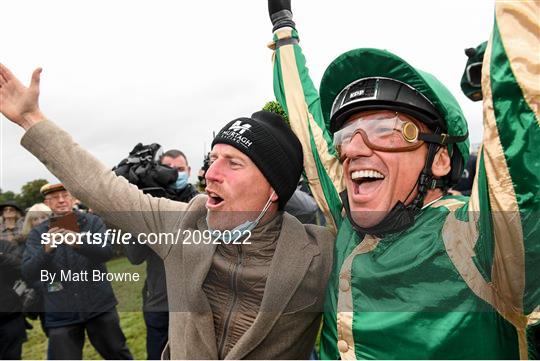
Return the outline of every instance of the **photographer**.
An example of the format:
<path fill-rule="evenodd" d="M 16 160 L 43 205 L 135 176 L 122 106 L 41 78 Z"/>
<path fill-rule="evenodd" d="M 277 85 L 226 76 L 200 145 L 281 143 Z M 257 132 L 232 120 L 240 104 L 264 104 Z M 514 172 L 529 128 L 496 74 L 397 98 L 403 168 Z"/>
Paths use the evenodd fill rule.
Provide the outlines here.
<path fill-rule="evenodd" d="M 142 290 L 143 296 L 143 308 L 144 318 L 147 329 L 147 356 L 148 360 L 160 359 L 163 350 L 168 340 L 168 329 L 169 325 L 168 304 L 166 286 L 166 277 L 164 263 L 161 258 L 146 245 L 138 245 L 125 245 L 126 255 L 132 264 L 137 265 L 146 261 L 147 278 Z M 163 197 L 187 203 L 198 194 L 193 185 L 188 182 L 191 171 L 184 153 L 176 149 L 165 152 L 160 158 L 159 164 L 168 166 L 178 172 L 177 180 L 172 185 L 166 184 L 158 184 L 164 189 L 168 189 Z M 144 183 L 138 187 L 145 190 Z"/>
<path fill-rule="evenodd" d="M 160 164 L 168 166 L 178 171 L 178 177 L 173 186 L 171 187 L 175 190 L 174 195 L 171 199 L 182 202 L 188 202 L 199 193 L 191 183 L 189 183 L 189 178 L 191 174 L 191 167 L 189 166 L 187 158 L 184 153 L 176 149 L 171 149 L 163 154 L 160 159 Z"/>

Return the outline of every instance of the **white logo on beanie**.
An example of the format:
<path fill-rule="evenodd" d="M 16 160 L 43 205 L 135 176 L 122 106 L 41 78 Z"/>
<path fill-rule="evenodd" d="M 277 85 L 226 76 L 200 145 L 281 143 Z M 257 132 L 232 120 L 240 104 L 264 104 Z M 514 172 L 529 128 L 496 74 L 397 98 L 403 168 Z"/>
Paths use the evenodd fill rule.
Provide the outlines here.
<path fill-rule="evenodd" d="M 246 123 L 242 125 L 241 121 L 235 121 L 228 129 L 221 132 L 218 136 L 219 137 L 233 141 L 239 145 L 243 146 L 245 148 L 249 148 L 252 144 L 252 140 L 251 140 L 242 134 L 244 133 L 252 127 L 252 125 Z"/>
<path fill-rule="evenodd" d="M 241 121 L 236 121 L 236 122 L 232 124 L 228 129 L 236 132 L 240 134 L 243 134 L 245 131 L 250 129 L 252 125 L 248 124 L 241 124 Z"/>

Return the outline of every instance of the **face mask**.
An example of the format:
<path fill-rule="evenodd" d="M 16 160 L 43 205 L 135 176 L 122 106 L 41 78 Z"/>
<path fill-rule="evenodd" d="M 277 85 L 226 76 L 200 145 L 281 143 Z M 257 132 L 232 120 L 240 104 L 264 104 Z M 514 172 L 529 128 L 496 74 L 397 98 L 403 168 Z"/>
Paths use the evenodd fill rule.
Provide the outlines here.
<path fill-rule="evenodd" d="M 240 237 L 247 233 L 252 231 L 257 226 L 259 222 L 264 216 L 272 203 L 271 199 L 275 192 L 273 192 L 269 198 L 263 209 L 259 215 L 255 220 L 251 221 L 247 221 L 237 226 L 229 232 L 225 233 L 218 230 L 214 230 L 209 227 L 209 229 L 216 238 L 217 241 L 222 241 L 226 244 L 230 243 L 233 239 L 235 240 Z M 208 212 L 206 218 L 208 225 Z"/>
<path fill-rule="evenodd" d="M 186 172 L 178 172 L 178 176 L 176 181 L 174 185 L 172 186 L 173 188 L 178 190 L 182 190 L 186 188 L 188 184 L 188 173 Z"/>

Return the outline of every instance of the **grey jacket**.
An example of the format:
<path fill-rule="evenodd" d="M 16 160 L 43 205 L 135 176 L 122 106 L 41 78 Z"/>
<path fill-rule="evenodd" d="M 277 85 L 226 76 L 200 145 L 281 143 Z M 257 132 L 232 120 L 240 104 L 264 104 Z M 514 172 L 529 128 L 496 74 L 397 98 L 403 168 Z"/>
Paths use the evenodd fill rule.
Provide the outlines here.
<path fill-rule="evenodd" d="M 253 324 L 226 356 L 227 359 L 308 359 L 319 328 L 326 284 L 332 267 L 332 253 L 334 236 L 326 228 L 310 225 L 303 225 L 293 217 L 285 213 L 274 257 L 269 272 L 259 314 Z M 22 138 L 22 145 L 37 157 L 60 180 L 73 195 L 92 208 L 112 224 L 132 234 L 186 231 L 190 232 L 207 230 L 206 218 L 205 195 L 197 196 L 189 203 L 176 202 L 162 198 L 155 198 L 144 194 L 124 179 L 118 177 L 105 166 L 75 143 L 69 135 L 49 120 L 33 125 Z M 189 244 L 158 244 L 150 246 L 164 260 L 166 271 L 170 313 L 169 346 L 167 350 L 173 359 L 217 359 L 217 353 L 213 318 L 209 303 L 202 287 L 212 261 L 216 245 L 195 244 L 188 237 Z"/>

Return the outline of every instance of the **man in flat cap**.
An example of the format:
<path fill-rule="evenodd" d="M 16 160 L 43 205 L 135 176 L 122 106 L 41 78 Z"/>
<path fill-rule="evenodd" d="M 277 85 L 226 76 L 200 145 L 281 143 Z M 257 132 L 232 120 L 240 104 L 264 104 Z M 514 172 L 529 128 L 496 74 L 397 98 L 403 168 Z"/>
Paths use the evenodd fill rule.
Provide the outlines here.
<path fill-rule="evenodd" d="M 303 167 L 303 157 L 300 143 L 280 116 L 272 113 L 261 112 L 229 122 L 213 140 L 209 168 L 205 175 L 207 195 L 197 196 L 188 203 L 177 202 L 144 194 L 114 173 L 74 142 L 70 136 L 42 114 L 38 105 L 40 69 L 35 71 L 29 88 L 24 87 L 5 66 L 0 65 L 0 90 L 2 114 L 27 130 L 21 143 L 48 167 L 74 195 L 117 227 L 134 234 L 170 233 L 183 235 L 178 243 L 162 242 L 150 246 L 165 262 L 170 313 L 169 346 L 165 353 L 176 359 L 278 359 L 305 359 L 310 356 L 319 327 L 325 287 L 332 264 L 332 233 L 321 227 L 302 224 L 289 214 L 280 212 L 294 191 Z"/>
<path fill-rule="evenodd" d="M 131 359 L 132 356 L 127 346 L 125 337 L 119 325 L 119 319 L 116 309 L 117 302 L 109 281 L 103 280 L 96 281 L 82 278 L 77 279 L 65 274 L 93 274 L 94 270 L 106 272 L 105 262 L 113 257 L 112 245 L 97 242 L 79 245 L 67 242 L 55 246 L 43 240 L 52 239 L 52 235 L 60 237 L 68 234 L 85 233 L 105 235 L 106 227 L 102 220 L 97 215 L 73 211 L 74 199 L 62 184 L 46 184 L 40 190 L 45 199 L 44 203 L 53 211 L 53 217 L 34 228 L 29 234 L 23 258 L 22 275 L 29 284 L 39 284 L 44 300 L 44 326 L 48 330 L 49 344 L 48 355 L 53 359 L 81 359 L 86 332 L 92 344 L 104 359 Z M 53 224 L 53 218 L 62 219 L 58 227 Z"/>

